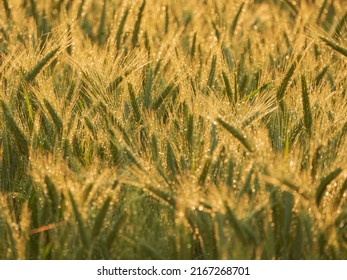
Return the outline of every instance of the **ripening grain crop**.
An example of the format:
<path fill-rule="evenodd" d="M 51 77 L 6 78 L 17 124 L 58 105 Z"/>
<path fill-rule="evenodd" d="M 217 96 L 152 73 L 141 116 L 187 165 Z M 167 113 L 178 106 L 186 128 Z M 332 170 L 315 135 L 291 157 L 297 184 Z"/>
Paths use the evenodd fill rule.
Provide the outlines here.
<path fill-rule="evenodd" d="M 347 259 L 347 15 L 344 1 L 314 0 L 214 0 L 102 0 L 2 0 L 0 7 L 0 259 Z"/>

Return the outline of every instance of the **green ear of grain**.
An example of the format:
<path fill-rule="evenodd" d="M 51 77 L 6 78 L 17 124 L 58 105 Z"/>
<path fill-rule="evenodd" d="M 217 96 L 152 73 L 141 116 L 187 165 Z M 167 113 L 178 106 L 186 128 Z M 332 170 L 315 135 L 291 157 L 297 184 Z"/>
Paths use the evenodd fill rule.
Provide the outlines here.
<path fill-rule="evenodd" d="M 191 154 L 193 149 L 194 131 L 194 115 L 192 114 L 190 114 L 188 119 L 187 132 L 187 139 L 188 147 Z"/>
<path fill-rule="evenodd" d="M 330 40 L 326 38 L 321 36 L 320 38 L 324 43 L 335 51 L 343 55 L 343 56 L 347 57 L 347 49 L 344 48 Z"/>
<path fill-rule="evenodd" d="M 116 219 L 112 226 L 112 228 L 110 232 L 106 238 L 106 242 L 108 250 L 111 247 L 118 236 L 121 226 L 122 226 L 126 219 L 126 214 L 123 212 L 119 214 Z"/>
<path fill-rule="evenodd" d="M 99 45 L 102 45 L 104 42 L 106 33 L 105 31 L 106 13 L 107 0 L 104 0 L 103 3 L 103 5 L 101 15 L 99 26 L 97 34 L 98 34 L 98 41 Z"/>
<path fill-rule="evenodd" d="M 294 203 L 294 197 L 292 193 L 288 192 L 283 192 L 283 235 L 286 241 L 288 239 L 290 235 L 290 230 L 292 222 L 292 218 Z"/>
<path fill-rule="evenodd" d="M 155 111 L 161 106 L 164 101 L 169 95 L 174 87 L 174 83 L 170 83 L 160 94 L 158 97 L 154 102 L 152 106 L 153 110 L 155 110 Z"/>
<path fill-rule="evenodd" d="M 58 114 L 53 107 L 46 98 L 45 100 L 44 98 L 44 103 L 48 111 L 58 132 L 61 133 L 63 128 L 63 123 L 61 119 Z"/>
<path fill-rule="evenodd" d="M 304 75 L 303 74 L 301 78 L 302 90 L 302 99 L 304 118 L 304 122 L 307 133 L 308 131 L 309 136 L 311 136 L 312 132 L 312 119 L 311 108 L 309 98 L 309 94 L 308 92 L 306 80 Z"/>
<path fill-rule="evenodd" d="M 107 213 L 111 201 L 111 197 L 107 197 L 99 211 L 95 219 L 94 225 L 92 230 L 92 234 L 93 238 L 97 237 L 99 234 L 102 228 L 103 223 Z"/>
<path fill-rule="evenodd" d="M 8 0 L 3 0 L 3 3 L 6 15 L 7 20 L 10 20 L 11 18 L 11 10 L 8 3 Z"/>
<path fill-rule="evenodd" d="M 190 52 L 190 57 L 193 58 L 195 54 L 196 48 L 196 44 L 197 32 L 195 32 L 193 36 L 192 44 Z"/>
<path fill-rule="evenodd" d="M 164 260 L 165 258 L 161 255 L 159 254 L 157 249 L 154 248 L 146 243 L 143 242 L 135 241 L 133 245 L 137 247 L 140 246 L 141 250 L 142 251 L 146 253 L 151 259 L 160 260 Z"/>
<path fill-rule="evenodd" d="M 347 180 L 346 178 L 340 190 L 336 196 L 335 203 L 335 207 L 337 208 L 340 204 L 344 197 L 344 195 L 347 189 Z"/>
<path fill-rule="evenodd" d="M 82 243 L 85 249 L 89 248 L 90 243 L 90 239 L 83 220 L 81 215 L 78 209 L 78 207 L 71 192 L 70 191 L 68 192 L 74 215 L 77 222 L 77 224 L 78 228 Z"/>
<path fill-rule="evenodd" d="M 93 124 L 87 116 L 85 116 L 84 119 L 86 125 L 92 134 L 95 139 L 97 139 L 97 134 L 94 126 L 93 125 Z"/>
<path fill-rule="evenodd" d="M 212 155 L 214 151 L 217 146 L 218 142 L 217 137 L 217 128 L 216 124 L 213 123 L 211 126 L 210 137 L 211 140 L 209 141 L 211 142 L 210 147 L 210 154 L 212 157 Z"/>
<path fill-rule="evenodd" d="M 339 22 L 336 27 L 333 35 L 336 40 L 339 40 L 340 39 L 342 34 L 341 35 L 342 30 L 345 25 L 347 21 L 347 12 L 346 12 Z"/>
<path fill-rule="evenodd" d="M 234 104 L 233 95 L 230 83 L 226 73 L 224 71 L 222 72 L 224 83 L 225 83 L 226 91 L 227 96 L 230 103 L 233 104 Z"/>
<path fill-rule="evenodd" d="M 29 97 L 27 90 L 23 87 L 23 92 L 25 96 L 25 101 L 29 115 L 31 121 L 35 120 L 34 119 L 34 117 L 32 107 L 30 102 Z"/>
<path fill-rule="evenodd" d="M 176 198 L 172 195 L 169 193 L 152 186 L 146 186 L 146 189 L 152 194 L 154 198 L 159 199 L 164 201 L 174 208 L 176 207 Z"/>
<path fill-rule="evenodd" d="M 115 78 L 115 80 L 110 83 L 107 89 L 107 91 L 112 92 L 114 92 L 122 81 L 123 81 L 123 76 L 119 76 Z"/>
<path fill-rule="evenodd" d="M 50 178 L 46 175 L 44 179 L 48 191 L 48 195 L 50 200 L 52 204 L 52 209 L 53 213 L 56 213 L 58 211 L 59 203 L 59 197 L 56 188 L 55 184 L 54 184 Z"/>
<path fill-rule="evenodd" d="M 138 14 L 137 19 L 135 23 L 132 39 L 132 44 L 133 48 L 135 48 L 137 44 L 138 40 L 138 36 L 140 29 L 141 21 L 143 16 L 143 12 L 146 4 L 146 0 L 144 0 L 141 5 Z"/>
<path fill-rule="evenodd" d="M 318 86 L 321 82 L 324 76 L 327 72 L 329 68 L 329 66 L 325 66 L 322 70 L 316 77 L 315 81 L 315 85 Z"/>
<path fill-rule="evenodd" d="M 244 6 L 245 4 L 245 2 L 242 2 L 233 21 L 230 29 L 230 35 L 232 38 L 234 34 L 239 20 Z"/>
<path fill-rule="evenodd" d="M 167 165 L 169 169 L 170 170 L 172 175 L 175 176 L 178 171 L 178 166 L 176 158 L 174 154 L 174 152 L 170 143 L 168 141 L 167 144 Z"/>
<path fill-rule="evenodd" d="M 116 37 L 116 42 L 117 50 L 120 50 L 121 44 L 121 39 L 124 28 L 126 21 L 127 18 L 129 13 L 129 8 L 127 8 L 124 13 L 121 20 L 117 30 Z"/>
<path fill-rule="evenodd" d="M 152 91 L 153 76 L 153 72 L 152 69 L 150 69 L 146 79 L 144 91 L 144 107 L 148 109 L 149 108 L 151 107 L 152 101 L 151 91 Z"/>
<path fill-rule="evenodd" d="M 326 190 L 328 185 L 343 171 L 341 170 L 343 169 L 339 168 L 330 173 L 330 174 L 323 178 L 322 179 L 319 186 L 318 187 L 316 193 L 316 205 L 319 206 Z"/>
<path fill-rule="evenodd" d="M 38 24 L 39 22 L 39 18 L 37 8 L 36 1 L 34 0 L 30 0 L 31 7 L 31 11 L 37 25 L 39 28 Z"/>
<path fill-rule="evenodd" d="M 321 8 L 320 8 L 318 16 L 316 22 L 318 24 L 320 24 L 322 16 L 325 10 L 328 3 L 328 0 L 324 0 L 324 2 L 322 4 Z"/>
<path fill-rule="evenodd" d="M 169 30 L 169 8 L 167 4 L 165 7 L 165 34 L 167 34 Z"/>
<path fill-rule="evenodd" d="M 216 69 L 217 58 L 216 55 L 213 55 L 212 59 L 211 64 L 209 75 L 207 83 L 207 86 L 212 87 L 213 87 L 214 83 L 214 80 Z"/>
<path fill-rule="evenodd" d="M 77 17 L 77 19 L 80 19 L 82 15 L 83 10 L 86 0 L 81 0 L 80 4 L 78 8 Z"/>
<path fill-rule="evenodd" d="M 299 12 L 296 6 L 297 5 L 294 5 L 291 1 L 287 0 L 285 0 L 285 3 L 290 7 L 292 12 L 293 12 L 295 16 L 297 16 Z"/>
<path fill-rule="evenodd" d="M 211 162 L 212 162 L 210 158 L 208 159 L 207 159 L 205 163 L 202 171 L 199 177 L 198 181 L 199 185 L 204 186 L 205 184 L 211 164 Z"/>
<path fill-rule="evenodd" d="M 127 157 L 130 161 L 132 163 L 140 169 L 143 170 L 143 168 L 140 163 L 139 163 L 131 152 L 126 148 L 125 147 L 124 151 Z"/>
<path fill-rule="evenodd" d="M 18 126 L 5 102 L 1 99 L 1 105 L 4 115 L 6 125 L 9 130 L 13 136 L 17 143 L 16 143 L 18 148 L 22 153 L 24 156 L 28 156 L 29 151 L 28 146 L 28 142 L 24 134 Z"/>
<path fill-rule="evenodd" d="M 159 157 L 158 145 L 157 141 L 157 138 L 154 133 L 151 138 L 151 146 L 152 158 L 153 162 L 157 162 Z"/>
<path fill-rule="evenodd" d="M 288 85 L 295 71 L 297 62 L 293 62 L 288 70 L 285 75 L 277 91 L 277 101 L 281 103 L 284 96 Z"/>
<path fill-rule="evenodd" d="M 48 53 L 45 57 L 40 60 L 34 68 L 29 71 L 25 77 L 25 80 L 28 82 L 33 82 L 36 77 L 43 69 L 43 68 L 47 66 L 51 60 L 56 55 L 60 48 L 61 47 L 57 47 L 57 48 Z"/>
<path fill-rule="evenodd" d="M 220 118 L 219 119 L 218 117 L 217 122 L 221 125 L 241 143 L 249 152 L 253 152 L 254 150 L 253 148 L 246 138 L 241 132 L 231 125 L 227 123 Z"/>
<path fill-rule="evenodd" d="M 225 201 L 224 206 L 225 206 L 227 219 L 229 220 L 231 226 L 234 230 L 236 234 L 240 239 L 243 244 L 247 244 L 247 240 L 246 235 L 241 222 L 238 220 L 234 213 L 231 209 L 227 204 Z"/>
<path fill-rule="evenodd" d="M 131 104 L 133 108 L 134 114 L 135 119 L 138 124 L 141 120 L 141 113 L 138 105 L 136 99 L 134 90 L 132 84 L 128 83 L 128 89 L 130 97 Z"/>
<path fill-rule="evenodd" d="M 252 167 L 250 171 L 248 173 L 244 184 L 240 192 L 239 193 L 238 197 L 241 198 L 245 192 L 246 193 L 251 194 L 251 182 L 254 170 L 253 167 Z"/>

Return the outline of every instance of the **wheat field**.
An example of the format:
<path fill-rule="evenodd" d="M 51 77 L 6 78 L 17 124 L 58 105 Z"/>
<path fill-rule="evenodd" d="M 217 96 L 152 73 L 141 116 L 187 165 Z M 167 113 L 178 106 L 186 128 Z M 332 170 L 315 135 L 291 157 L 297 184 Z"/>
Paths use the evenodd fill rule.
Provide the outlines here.
<path fill-rule="evenodd" d="M 317 259 L 347 259 L 347 14 L 345 1 L 321 0 L 190 0 L 1 0 L 0 8 L 0 259 Z"/>

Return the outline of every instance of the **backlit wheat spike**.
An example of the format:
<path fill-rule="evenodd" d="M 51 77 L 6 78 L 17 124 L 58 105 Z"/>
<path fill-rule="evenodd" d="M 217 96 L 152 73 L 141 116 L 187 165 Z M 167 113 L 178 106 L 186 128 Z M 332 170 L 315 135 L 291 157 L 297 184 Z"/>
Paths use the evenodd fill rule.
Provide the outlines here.
<path fill-rule="evenodd" d="M 222 72 L 224 83 L 225 83 L 226 91 L 228 99 L 231 104 L 234 104 L 234 100 L 232 91 L 231 86 L 227 75 L 224 71 Z"/>
<path fill-rule="evenodd" d="M 344 48 L 332 41 L 324 37 L 320 37 L 320 38 L 324 43 L 335 51 L 343 55 L 343 56 L 347 57 L 347 49 Z"/>
<path fill-rule="evenodd" d="M 88 233 L 83 219 L 74 198 L 73 194 L 69 191 L 68 193 L 69 197 L 72 207 L 73 213 L 77 223 L 78 228 L 82 243 L 86 250 L 89 247 L 90 243 L 89 233 Z"/>
<path fill-rule="evenodd" d="M 227 123 L 220 118 L 219 119 L 218 117 L 217 122 L 221 125 L 238 140 L 248 151 L 252 152 L 253 150 L 252 146 L 250 144 L 246 138 L 241 132 L 231 125 Z"/>
<path fill-rule="evenodd" d="M 161 106 L 164 101 L 169 95 L 174 87 L 174 83 L 170 83 L 160 94 L 157 99 L 153 102 L 152 108 L 155 110 L 156 110 Z"/>
<path fill-rule="evenodd" d="M 22 131 L 18 126 L 13 116 L 6 103 L 2 100 L 1 101 L 1 105 L 4 116 L 4 120 L 6 124 L 6 126 L 9 130 L 13 136 L 17 143 L 17 146 L 20 152 L 25 156 L 27 156 L 29 151 L 28 150 L 28 141 L 25 135 Z"/>
<path fill-rule="evenodd" d="M 140 7 L 138 14 L 137 19 L 135 23 L 132 39 L 132 44 L 133 48 L 136 47 L 138 41 L 138 37 L 140 29 L 141 21 L 143 16 L 143 12 L 146 4 L 146 0 L 143 0 L 143 1 Z"/>
<path fill-rule="evenodd" d="M 30 82 L 34 81 L 38 74 L 50 63 L 52 58 L 54 58 L 60 49 L 60 47 L 57 47 L 57 48 L 53 50 L 50 52 L 38 62 L 34 68 L 33 68 L 26 74 L 25 79 L 26 81 Z"/>
<path fill-rule="evenodd" d="M 198 181 L 201 186 L 204 186 L 207 178 L 208 177 L 208 173 L 211 165 L 211 159 L 207 159 L 204 165 L 201 173 L 199 177 Z"/>
<path fill-rule="evenodd" d="M 165 34 L 167 34 L 169 30 L 169 8 L 167 4 L 165 7 Z"/>
<path fill-rule="evenodd" d="M 119 216 L 115 217 L 115 220 L 111 226 L 112 227 L 106 239 L 106 243 L 109 249 L 113 244 L 116 239 L 117 239 L 120 229 L 125 222 L 127 217 L 126 213 L 122 212 Z"/>
<path fill-rule="evenodd" d="M 104 42 L 106 33 L 105 28 L 106 16 L 107 0 L 104 0 L 103 3 L 102 13 L 101 14 L 99 26 L 97 34 L 98 34 L 98 41 L 101 46 Z"/>
<path fill-rule="evenodd" d="M 309 94 L 308 92 L 306 80 L 304 75 L 303 74 L 301 78 L 302 84 L 302 100 L 304 116 L 304 123 L 307 131 L 310 136 L 312 133 L 312 118 L 311 107 L 309 99 Z"/>
<path fill-rule="evenodd" d="M 216 67 L 217 57 L 214 55 L 212 58 L 210 70 L 207 83 L 207 86 L 212 87 L 214 82 L 214 78 L 216 70 Z"/>
<path fill-rule="evenodd" d="M 99 211 L 98 215 L 96 216 L 94 225 L 92 231 L 92 236 L 94 237 L 98 236 L 101 230 L 109 207 L 111 202 L 111 197 L 107 197 Z"/>
<path fill-rule="evenodd" d="M 319 12 L 316 22 L 318 24 L 320 24 L 322 16 L 325 10 L 328 3 L 328 0 L 324 0 L 324 1 L 321 6 Z"/>
<path fill-rule="evenodd" d="M 245 4 L 245 2 L 242 2 L 240 6 L 232 23 L 230 28 L 230 32 L 231 38 L 234 34 L 238 23 Z"/>
<path fill-rule="evenodd" d="M 129 13 L 129 8 L 127 8 L 124 12 L 124 13 L 119 24 L 116 35 L 116 42 L 117 50 L 120 50 L 121 46 L 121 37 L 123 33 L 124 28 L 126 21 L 127 18 Z"/>
<path fill-rule="evenodd" d="M 78 6 L 77 19 L 80 19 L 81 18 L 84 7 L 86 0 L 81 0 L 80 3 L 79 8 Z"/>
<path fill-rule="evenodd" d="M 192 44 L 191 48 L 190 53 L 191 58 L 193 58 L 195 54 L 196 48 L 196 44 L 197 32 L 195 32 L 193 37 Z"/>
<path fill-rule="evenodd" d="M 341 33 L 343 29 L 344 25 L 345 26 L 347 22 L 347 12 L 346 12 L 341 19 L 337 25 L 334 31 L 333 35 L 336 40 L 339 40 L 340 39 L 342 34 Z"/>
<path fill-rule="evenodd" d="M 294 61 L 289 68 L 284 77 L 277 91 L 277 98 L 278 102 L 281 102 L 284 96 L 290 81 L 293 75 L 297 65 L 297 62 Z"/>
<path fill-rule="evenodd" d="M 44 99 L 44 103 L 48 111 L 48 112 L 52 119 L 54 124 L 55 125 L 58 132 L 61 132 L 63 128 L 63 123 L 61 119 L 58 114 L 50 103 L 47 99 Z"/>
<path fill-rule="evenodd" d="M 8 0 L 3 0 L 3 3 L 7 19 L 8 20 L 12 19 L 11 18 L 11 10 L 9 5 Z"/>
<path fill-rule="evenodd" d="M 35 20 L 37 27 L 39 23 L 39 17 L 37 8 L 37 4 L 35 0 L 30 0 L 31 8 L 31 12 Z"/>
<path fill-rule="evenodd" d="M 48 195 L 50 200 L 52 204 L 52 213 L 56 215 L 58 210 L 59 204 L 59 196 L 55 185 L 50 178 L 46 175 L 44 179 L 48 191 Z"/>
<path fill-rule="evenodd" d="M 134 114 L 135 118 L 138 123 L 141 121 L 141 113 L 138 105 L 136 100 L 135 93 L 133 87 L 129 82 L 128 84 L 128 89 L 130 97 L 131 104 L 133 108 L 134 112 Z"/>
<path fill-rule="evenodd" d="M 319 206 L 320 206 L 322 199 L 326 190 L 328 186 L 342 171 L 342 169 L 340 168 L 338 168 L 325 177 L 321 179 L 321 181 L 316 191 L 316 205 Z"/>

